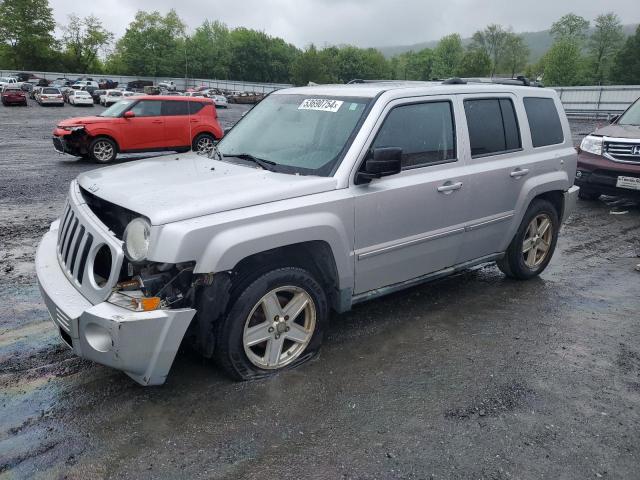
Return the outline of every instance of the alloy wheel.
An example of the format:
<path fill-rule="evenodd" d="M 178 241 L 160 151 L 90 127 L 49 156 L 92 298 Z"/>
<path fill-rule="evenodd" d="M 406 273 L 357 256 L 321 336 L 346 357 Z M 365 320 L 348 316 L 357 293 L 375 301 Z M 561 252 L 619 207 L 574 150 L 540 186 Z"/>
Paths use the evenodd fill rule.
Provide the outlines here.
<path fill-rule="evenodd" d="M 112 157 L 114 152 L 113 147 L 110 142 L 102 140 L 97 142 L 94 146 L 93 150 L 93 154 L 94 158 L 100 162 L 105 162 L 110 161 Z"/>
<path fill-rule="evenodd" d="M 263 369 L 279 369 L 293 362 L 303 353 L 313 336 L 316 325 L 316 307 L 311 297 L 304 289 L 294 286 L 284 286 L 271 290 L 258 301 L 249 314 L 245 323 L 243 334 L 243 344 L 245 353 L 250 361 L 256 366 Z"/>
<path fill-rule="evenodd" d="M 524 261 L 527 267 L 534 269 L 543 263 L 547 256 L 553 237 L 553 226 L 551 218 L 547 213 L 541 213 L 532 219 L 528 226 L 524 237 L 522 250 Z"/>

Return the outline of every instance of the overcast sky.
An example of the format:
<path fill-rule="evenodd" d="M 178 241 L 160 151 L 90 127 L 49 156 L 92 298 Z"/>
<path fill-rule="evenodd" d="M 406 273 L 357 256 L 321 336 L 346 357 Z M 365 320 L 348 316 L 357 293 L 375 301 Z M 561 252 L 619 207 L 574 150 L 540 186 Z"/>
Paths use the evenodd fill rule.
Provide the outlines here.
<path fill-rule="evenodd" d="M 465 38 L 490 23 L 510 25 L 518 32 L 544 30 L 565 13 L 574 12 L 590 20 L 603 11 L 613 11 L 618 14 L 624 24 L 640 22 L 640 0 L 609 0 L 605 1 L 585 0 L 452 0 L 435 2 L 426 0 L 179 0 L 108 0 L 99 2 L 71 0 L 50 0 L 57 22 L 64 23 L 68 14 L 73 13 L 83 16 L 93 13 L 102 19 L 105 27 L 120 37 L 138 9 L 150 11 L 155 10 L 165 13 L 173 7 L 192 30 L 205 19 L 220 20 L 232 27 L 243 26 L 263 31 L 272 36 L 279 36 L 301 48 L 313 42 L 319 46 L 335 44 L 353 44 L 361 47 L 403 45 L 438 39 L 448 33 L 459 33 Z"/>

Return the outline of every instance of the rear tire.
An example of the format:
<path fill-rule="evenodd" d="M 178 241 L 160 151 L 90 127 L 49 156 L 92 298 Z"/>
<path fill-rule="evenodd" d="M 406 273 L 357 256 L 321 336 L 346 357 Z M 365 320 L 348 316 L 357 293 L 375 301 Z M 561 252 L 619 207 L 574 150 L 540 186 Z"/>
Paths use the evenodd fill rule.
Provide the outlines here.
<path fill-rule="evenodd" d="M 200 155 L 207 155 L 213 150 L 215 143 L 216 138 L 212 135 L 207 133 L 202 133 L 197 135 L 194 139 L 192 144 L 192 148 L 194 152 Z"/>
<path fill-rule="evenodd" d="M 115 142 L 109 138 L 105 137 L 98 137 L 91 142 L 89 149 L 89 155 L 92 161 L 99 163 L 108 163 L 116 159 L 117 153 L 117 146 Z"/>
<path fill-rule="evenodd" d="M 246 279 L 234 289 L 237 293 L 228 313 L 219 323 L 216 336 L 215 357 L 219 365 L 232 377 L 239 380 L 247 380 L 271 376 L 283 370 L 295 367 L 312 358 L 320 348 L 325 327 L 328 321 L 328 304 L 325 291 L 317 280 L 306 270 L 294 267 L 286 267 L 272 270 L 253 279 Z"/>
<path fill-rule="evenodd" d="M 530 279 L 539 275 L 546 268 L 552 257 L 556 246 L 560 224 L 558 213 L 551 202 L 541 199 L 536 199 L 531 203 L 524 216 L 522 222 L 508 248 L 504 257 L 496 262 L 500 270 L 508 277 L 523 280 Z"/>

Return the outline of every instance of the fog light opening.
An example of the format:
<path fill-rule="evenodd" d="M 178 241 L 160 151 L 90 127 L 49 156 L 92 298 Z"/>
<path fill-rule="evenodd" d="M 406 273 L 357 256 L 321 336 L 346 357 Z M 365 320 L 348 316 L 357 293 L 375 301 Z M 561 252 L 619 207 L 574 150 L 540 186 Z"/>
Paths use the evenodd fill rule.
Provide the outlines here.
<path fill-rule="evenodd" d="M 110 332 L 104 327 L 95 323 L 89 323 L 85 326 L 84 335 L 87 342 L 93 349 L 99 352 L 105 353 L 111 350 L 113 344 Z"/>

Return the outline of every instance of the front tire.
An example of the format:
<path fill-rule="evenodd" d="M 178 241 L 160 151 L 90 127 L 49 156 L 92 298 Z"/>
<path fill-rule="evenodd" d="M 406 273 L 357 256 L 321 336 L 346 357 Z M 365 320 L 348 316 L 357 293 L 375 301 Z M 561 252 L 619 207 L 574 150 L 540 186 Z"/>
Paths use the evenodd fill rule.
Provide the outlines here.
<path fill-rule="evenodd" d="M 516 279 L 525 280 L 538 276 L 546 268 L 552 257 L 556 246 L 560 224 L 558 213 L 551 202 L 541 199 L 537 199 L 532 202 L 526 212 L 519 228 L 508 248 L 503 258 L 497 261 L 498 268 L 507 276 Z"/>
<path fill-rule="evenodd" d="M 108 163 L 116 159 L 117 153 L 117 146 L 115 142 L 109 138 L 103 137 L 98 137 L 91 142 L 89 149 L 90 159 L 97 163 Z"/>
<path fill-rule="evenodd" d="M 325 291 L 311 273 L 301 268 L 286 267 L 273 270 L 260 276 L 253 281 L 245 281 L 244 285 L 237 288 L 238 293 L 227 316 L 220 322 L 216 338 L 215 356 L 219 365 L 232 377 L 239 380 L 247 380 L 269 376 L 283 370 L 297 366 L 313 357 L 319 351 L 328 317 L 328 305 Z"/>

